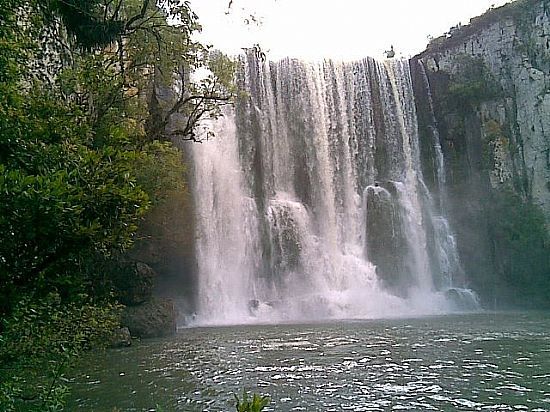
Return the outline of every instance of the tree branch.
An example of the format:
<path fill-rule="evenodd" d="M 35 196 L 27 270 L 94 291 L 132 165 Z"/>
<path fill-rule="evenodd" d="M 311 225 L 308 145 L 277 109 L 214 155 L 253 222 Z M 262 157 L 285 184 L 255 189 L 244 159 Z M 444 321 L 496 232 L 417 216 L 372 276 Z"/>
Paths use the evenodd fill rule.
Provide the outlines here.
<path fill-rule="evenodd" d="M 125 0 L 119 0 L 119 1 L 116 8 L 115 9 L 111 18 L 111 21 L 113 21 L 118 18 L 119 13 L 121 8 L 124 1 Z"/>
<path fill-rule="evenodd" d="M 104 10 L 103 21 L 107 21 L 107 19 L 109 8 L 112 3 L 115 0 L 107 0 L 104 4 Z"/>
<path fill-rule="evenodd" d="M 141 8 L 140 13 L 134 16 L 128 20 L 125 26 L 125 30 L 128 30 L 132 29 L 132 24 L 139 20 L 144 18 L 146 14 L 149 3 L 150 0 L 144 0 Z"/>

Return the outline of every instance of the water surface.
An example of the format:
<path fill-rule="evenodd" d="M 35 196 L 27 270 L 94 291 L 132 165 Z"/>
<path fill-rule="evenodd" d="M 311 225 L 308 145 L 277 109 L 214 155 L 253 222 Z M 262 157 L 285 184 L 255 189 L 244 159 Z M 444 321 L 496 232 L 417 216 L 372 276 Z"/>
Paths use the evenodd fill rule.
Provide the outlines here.
<path fill-rule="evenodd" d="M 167 411 L 233 411 L 232 393 L 246 389 L 271 395 L 273 401 L 268 411 L 474 411 L 478 410 L 511 411 L 550 411 L 550 313 L 486 313 L 411 319 L 342 322 L 325 324 L 248 326 L 183 329 L 173 339 L 145 341 L 130 348 L 97 353 L 84 360 L 74 378 L 68 410 L 109 411 L 116 407 L 124 411 L 149 411 L 159 405 Z"/>

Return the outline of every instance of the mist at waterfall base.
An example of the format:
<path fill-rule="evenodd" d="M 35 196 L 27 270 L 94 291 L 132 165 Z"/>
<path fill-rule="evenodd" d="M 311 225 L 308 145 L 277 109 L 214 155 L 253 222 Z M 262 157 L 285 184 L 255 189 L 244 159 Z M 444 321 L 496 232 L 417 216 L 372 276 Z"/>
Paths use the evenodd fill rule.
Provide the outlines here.
<path fill-rule="evenodd" d="M 196 311 L 187 321 L 192 325 L 298 322 L 331 319 L 360 319 L 437 314 L 478 309 L 476 294 L 467 289 L 454 238 L 445 216 L 444 164 L 441 156 L 437 161 L 439 189 L 432 195 L 423 182 L 420 160 L 418 131 L 409 62 L 366 59 L 349 63 L 310 63 L 292 59 L 264 63 L 250 52 L 241 62 L 238 78 L 239 86 L 248 93 L 220 118 L 204 125 L 205 130 L 215 131 L 215 138 L 192 146 L 192 190 L 197 212 L 198 301 Z M 440 146 L 434 123 L 433 146 Z"/>

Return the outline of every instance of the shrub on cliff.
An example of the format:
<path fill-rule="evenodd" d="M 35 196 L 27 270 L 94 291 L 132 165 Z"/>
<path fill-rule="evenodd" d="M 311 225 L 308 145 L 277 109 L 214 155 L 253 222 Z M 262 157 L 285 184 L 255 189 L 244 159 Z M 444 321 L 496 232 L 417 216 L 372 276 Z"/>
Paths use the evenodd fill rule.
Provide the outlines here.
<path fill-rule="evenodd" d="M 466 110 L 471 110 L 476 107 L 479 103 L 493 99 L 501 95 L 502 89 L 485 64 L 481 59 L 477 59 L 465 54 L 456 56 L 454 60 L 455 67 L 454 70 L 455 74 L 451 76 L 451 80 L 449 84 L 448 93 L 445 100 L 448 110 L 462 112 Z"/>

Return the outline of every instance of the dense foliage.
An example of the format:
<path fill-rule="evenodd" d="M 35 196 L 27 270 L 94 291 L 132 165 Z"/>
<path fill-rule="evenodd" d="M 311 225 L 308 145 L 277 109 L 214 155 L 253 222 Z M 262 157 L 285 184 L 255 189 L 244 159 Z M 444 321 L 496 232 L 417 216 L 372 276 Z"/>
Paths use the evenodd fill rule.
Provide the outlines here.
<path fill-rule="evenodd" d="M 20 300 L 9 318 L 4 321 L 5 330 L 1 336 L 0 347 L 0 359 L 2 363 L 0 386 L 0 405 L 4 411 L 31 411 L 61 410 L 63 406 L 63 399 L 68 389 L 63 374 L 83 350 L 103 345 L 118 324 L 117 306 L 107 303 L 94 303 L 85 296 L 80 296 L 77 302 L 71 303 L 63 302 L 58 294 L 52 293 L 40 299 L 26 297 Z"/>
<path fill-rule="evenodd" d="M 495 256 L 499 257 L 496 263 L 496 272 L 497 279 L 494 284 L 483 285 L 489 288 L 497 288 L 506 301 L 501 303 L 534 308 L 541 307 L 546 308 L 550 306 L 548 294 L 550 287 L 550 277 L 548 272 L 550 267 L 550 239 L 546 228 L 544 216 L 540 209 L 529 200 L 526 201 L 510 190 L 494 194 L 488 206 L 487 216 L 489 221 Z"/>
<path fill-rule="evenodd" d="M 201 28 L 188 2 L 135 0 L 105 1 L 59 0 L 0 0 L 0 234 L 0 410 L 55 410 L 61 408 L 63 389 L 59 384 L 62 371 L 69 359 L 100 342 L 106 343 L 105 335 L 117 325 L 117 306 L 110 303 L 112 283 L 101 270 L 107 262 L 118 259 L 132 244 L 139 226 L 148 210 L 161 202 L 165 194 L 184 185 L 181 155 L 169 139 L 197 140 L 193 128 L 204 115 L 217 112 L 220 104 L 228 102 L 233 92 L 231 84 L 233 63 L 222 55 L 210 53 L 207 48 L 192 40 L 192 34 Z M 155 93 L 159 84 L 170 90 L 174 81 L 177 87 L 170 100 L 161 104 Z M 180 115 L 187 120 L 175 133 L 166 133 L 167 127 L 174 115 Z M 209 69 L 200 82 L 189 82 L 190 73 L 201 68 Z"/>

